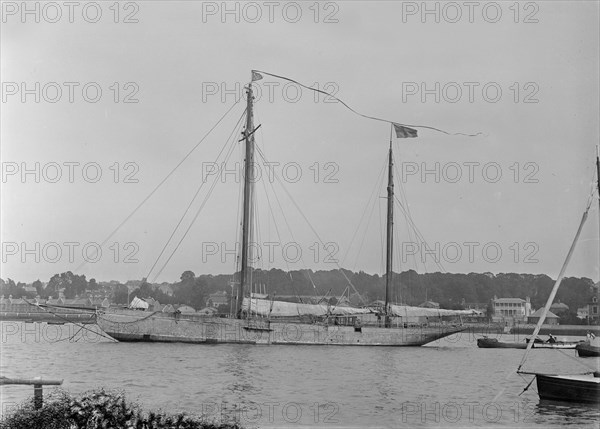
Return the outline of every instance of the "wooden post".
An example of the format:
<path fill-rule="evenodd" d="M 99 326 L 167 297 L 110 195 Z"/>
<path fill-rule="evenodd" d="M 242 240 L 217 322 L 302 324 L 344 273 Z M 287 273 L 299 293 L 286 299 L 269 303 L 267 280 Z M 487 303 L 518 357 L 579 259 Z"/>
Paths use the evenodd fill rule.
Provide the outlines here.
<path fill-rule="evenodd" d="M 43 388 L 41 384 L 34 384 L 34 405 L 35 409 L 39 409 L 42 408 L 43 402 Z"/>
<path fill-rule="evenodd" d="M 43 380 L 40 376 L 33 379 L 10 379 L 4 376 L 0 376 L 0 385 L 34 385 L 34 407 L 39 410 L 43 404 L 43 385 L 61 385 L 64 380 Z"/>

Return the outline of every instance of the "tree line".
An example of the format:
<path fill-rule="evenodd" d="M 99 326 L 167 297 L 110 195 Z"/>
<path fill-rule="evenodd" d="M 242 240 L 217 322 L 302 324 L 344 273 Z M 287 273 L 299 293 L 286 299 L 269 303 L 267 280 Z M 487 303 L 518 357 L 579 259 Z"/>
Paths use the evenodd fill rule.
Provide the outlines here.
<path fill-rule="evenodd" d="M 441 308 L 460 309 L 468 307 L 476 303 L 485 305 L 495 297 L 530 299 L 534 310 L 545 304 L 555 280 L 544 274 L 488 273 L 430 273 L 420 274 L 410 270 L 400 273 L 393 273 L 391 301 L 411 305 L 418 305 L 426 301 L 438 302 Z M 142 280 L 134 290 L 125 283 L 110 284 L 99 282 L 92 278 L 87 280 L 85 275 L 75 275 L 71 271 L 52 276 L 46 286 L 39 280 L 29 285 L 9 279 L 5 281 L 0 278 L 0 295 L 15 297 L 37 295 L 45 298 L 58 296 L 58 291 L 62 289 L 67 299 L 82 295 L 87 291 L 103 291 L 109 295 L 113 302 L 125 304 L 136 296 L 156 299 L 162 304 L 186 304 L 198 309 L 204 307 L 209 294 L 223 290 L 231 297 L 231 284 L 239 278 L 239 274 L 210 275 L 206 274 L 197 275 L 191 271 L 184 271 L 177 282 L 165 283 L 171 286 L 172 295 L 165 293 L 156 285 Z M 285 271 L 278 269 L 253 271 L 253 284 L 262 286 L 271 297 L 300 300 L 305 296 L 329 298 L 347 294 L 353 304 L 367 304 L 376 300 L 383 300 L 385 296 L 385 276 L 345 270 L 315 271 L 309 270 Z M 578 308 L 586 306 L 598 288 L 590 278 L 567 277 L 563 279 L 555 300 L 567 304 L 571 315 L 576 314 Z M 35 293 L 25 291 L 25 286 L 33 286 Z"/>

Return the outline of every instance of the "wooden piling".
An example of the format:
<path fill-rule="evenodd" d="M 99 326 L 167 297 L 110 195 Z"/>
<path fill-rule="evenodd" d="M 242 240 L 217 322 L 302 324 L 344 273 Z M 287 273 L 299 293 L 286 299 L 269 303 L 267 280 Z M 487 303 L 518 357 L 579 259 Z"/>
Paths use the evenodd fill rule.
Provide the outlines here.
<path fill-rule="evenodd" d="M 0 385 L 34 385 L 34 406 L 37 410 L 43 406 L 43 385 L 62 385 L 63 380 L 43 380 L 40 376 L 33 379 L 10 379 L 4 376 L 0 376 Z"/>

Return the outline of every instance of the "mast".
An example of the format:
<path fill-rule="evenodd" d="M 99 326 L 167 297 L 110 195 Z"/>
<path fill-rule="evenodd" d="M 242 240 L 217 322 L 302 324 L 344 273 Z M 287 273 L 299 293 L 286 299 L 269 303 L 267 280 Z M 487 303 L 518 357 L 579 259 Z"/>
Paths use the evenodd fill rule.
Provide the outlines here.
<path fill-rule="evenodd" d="M 245 147 L 244 174 L 243 220 L 242 223 L 242 239 L 240 280 L 238 288 L 238 298 L 236 304 L 236 318 L 242 318 L 242 304 L 245 290 L 251 282 L 251 268 L 249 263 L 250 257 L 249 252 L 251 235 L 253 198 L 254 147 L 253 102 L 252 81 L 248 84 L 247 95 L 247 100 L 246 125 L 244 133 Z"/>
<path fill-rule="evenodd" d="M 526 350 L 517 370 L 518 373 L 526 360 L 528 355 L 539 332 L 544 322 L 550 307 L 553 302 L 558 289 L 566 271 L 568 265 L 572 256 L 579 238 L 584 225 L 587 219 L 588 213 L 591 206 L 591 200 L 590 200 L 581 220 L 574 239 L 561 269 L 545 305 L 532 335 L 532 340 L 528 342 Z"/>
<path fill-rule="evenodd" d="M 596 168 L 597 166 L 597 184 L 598 196 L 599 210 L 598 214 L 599 224 L 599 264 L 598 266 L 600 271 L 600 149 L 598 145 L 597 144 L 596 150 L 597 148 Z M 599 277 L 599 281 L 600 283 L 600 279 Z M 600 272 L 599 275 L 600 277 Z"/>
<path fill-rule="evenodd" d="M 386 256 L 386 279 L 385 302 L 385 327 L 390 327 L 390 307 L 391 291 L 393 262 L 393 201 L 394 195 L 393 172 L 393 162 L 392 139 L 390 136 L 389 160 L 388 165 L 387 207 L 387 233 Z"/>

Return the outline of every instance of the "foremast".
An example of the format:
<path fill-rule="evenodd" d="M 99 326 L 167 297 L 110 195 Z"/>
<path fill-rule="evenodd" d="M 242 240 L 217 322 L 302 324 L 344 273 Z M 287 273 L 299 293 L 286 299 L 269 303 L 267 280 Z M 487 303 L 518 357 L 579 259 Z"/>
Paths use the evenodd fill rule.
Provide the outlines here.
<path fill-rule="evenodd" d="M 386 229 L 387 233 L 386 248 L 386 278 L 385 301 L 385 327 L 391 327 L 391 319 L 390 321 L 391 311 L 390 304 L 391 296 L 393 261 L 393 208 L 394 200 L 393 164 L 392 137 L 390 135 L 390 141 L 388 167 L 387 203 L 387 224 Z"/>
<path fill-rule="evenodd" d="M 252 79 L 247 88 L 247 98 L 246 125 L 243 133 L 244 137 L 245 145 L 244 176 L 243 205 L 242 236 L 241 259 L 240 281 L 238 286 L 235 317 L 239 319 L 242 319 L 242 307 L 244 295 L 244 291 L 248 289 L 251 282 L 250 246 L 253 211 L 254 163 L 254 135 L 253 110 L 253 102 Z"/>

